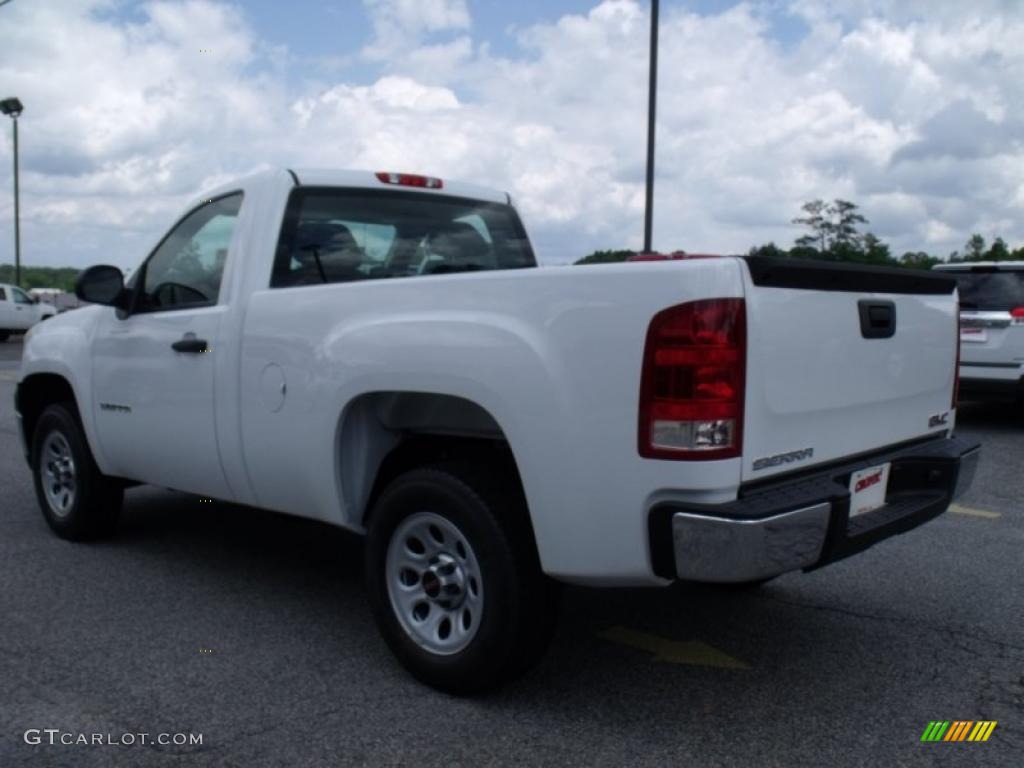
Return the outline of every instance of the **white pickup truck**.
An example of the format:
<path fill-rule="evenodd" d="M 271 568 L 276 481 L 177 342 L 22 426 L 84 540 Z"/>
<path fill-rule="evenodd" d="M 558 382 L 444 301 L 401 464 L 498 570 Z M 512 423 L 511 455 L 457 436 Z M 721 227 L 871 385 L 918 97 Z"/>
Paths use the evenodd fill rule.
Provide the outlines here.
<path fill-rule="evenodd" d="M 41 321 L 51 318 L 57 314 L 56 308 L 50 304 L 42 302 L 28 294 L 17 286 L 6 284 L 0 284 L 0 342 L 7 340 L 11 333 L 23 333 Z"/>
<path fill-rule="evenodd" d="M 191 206 L 124 285 L 119 268 L 94 266 L 79 276 L 77 294 L 96 305 L 55 318 L 27 335 L 15 404 L 42 513 L 58 536 L 83 540 L 113 529 L 127 485 L 145 483 L 315 519 L 364 534 L 369 600 L 382 633 L 399 659 L 421 680 L 452 693 L 484 690 L 525 671 L 540 657 L 553 629 L 559 582 L 612 586 L 665 585 L 675 580 L 756 583 L 789 571 L 818 568 L 938 516 L 972 482 L 977 445 L 954 435 L 958 306 L 954 280 L 936 274 L 806 262 L 727 257 L 629 264 L 539 268 L 509 195 L 475 186 L 408 174 L 285 170 L 260 174 L 209 192 Z"/>

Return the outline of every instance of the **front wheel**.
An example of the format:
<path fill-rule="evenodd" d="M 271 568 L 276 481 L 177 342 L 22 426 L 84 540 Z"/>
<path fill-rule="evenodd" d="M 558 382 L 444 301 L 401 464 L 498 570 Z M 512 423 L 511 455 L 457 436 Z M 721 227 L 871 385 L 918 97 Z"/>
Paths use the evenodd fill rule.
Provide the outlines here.
<path fill-rule="evenodd" d="M 539 659 L 551 638 L 556 614 L 557 586 L 542 574 L 519 490 L 487 477 L 487 470 L 469 465 L 440 465 L 407 472 L 392 482 L 382 494 L 371 515 L 367 540 L 366 575 L 370 602 L 381 633 L 398 659 L 418 680 L 448 693 L 467 694 L 488 690 L 525 672 Z"/>
<path fill-rule="evenodd" d="M 101 474 L 93 458 L 73 407 L 69 403 L 48 406 L 39 417 L 34 430 L 31 451 L 31 461 L 37 498 L 46 521 L 58 536 L 71 540 L 85 540 L 109 534 L 116 525 L 123 501 L 123 488 L 115 481 Z"/>

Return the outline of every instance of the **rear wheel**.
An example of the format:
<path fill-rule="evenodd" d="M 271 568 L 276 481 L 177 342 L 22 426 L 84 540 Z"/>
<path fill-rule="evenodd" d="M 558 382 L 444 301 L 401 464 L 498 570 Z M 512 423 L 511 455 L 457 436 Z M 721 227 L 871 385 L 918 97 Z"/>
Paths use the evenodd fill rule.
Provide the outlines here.
<path fill-rule="evenodd" d="M 487 469 L 468 464 L 444 464 L 410 471 L 394 480 L 382 494 L 371 515 L 367 540 L 366 573 L 369 599 L 380 630 L 394 654 L 417 679 L 440 690 L 458 694 L 481 692 L 523 674 L 537 662 L 550 641 L 555 623 L 558 587 L 541 572 L 520 491 L 500 479 L 487 476 Z"/>
<path fill-rule="evenodd" d="M 96 466 L 73 406 L 67 403 L 48 406 L 39 417 L 34 430 L 31 451 L 31 461 L 37 498 L 45 519 L 57 535 L 70 540 L 84 540 L 109 534 L 115 528 L 123 500 L 123 489 L 117 482 L 103 475 Z"/>

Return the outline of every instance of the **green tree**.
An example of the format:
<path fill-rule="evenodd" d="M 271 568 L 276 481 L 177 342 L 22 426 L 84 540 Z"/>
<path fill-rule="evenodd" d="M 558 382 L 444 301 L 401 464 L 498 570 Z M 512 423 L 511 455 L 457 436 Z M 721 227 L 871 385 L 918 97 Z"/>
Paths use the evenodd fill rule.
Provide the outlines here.
<path fill-rule="evenodd" d="M 631 250 L 598 250 L 574 262 L 575 265 L 605 263 L 611 263 L 622 262 L 637 253 Z"/>
<path fill-rule="evenodd" d="M 815 247 L 800 245 L 796 245 L 788 251 L 788 257 L 796 259 L 822 259 L 827 254 L 822 254 Z"/>
<path fill-rule="evenodd" d="M 1000 237 L 996 237 L 994 241 L 984 256 L 985 260 L 998 261 L 1010 260 L 1012 255 L 1004 240 Z"/>
<path fill-rule="evenodd" d="M 74 283 L 80 270 L 76 268 L 64 267 L 64 268 L 21 266 L 21 287 L 25 289 L 40 288 L 57 288 L 71 293 L 74 288 Z M 1 264 L 0 269 L 0 283 L 13 284 L 15 275 L 14 264 Z"/>
<path fill-rule="evenodd" d="M 748 252 L 748 256 L 755 257 L 757 256 L 779 258 L 789 256 L 787 252 L 777 247 L 774 242 L 770 242 L 760 246 L 752 246 Z"/>
<path fill-rule="evenodd" d="M 979 261 L 985 258 L 986 245 L 984 237 L 974 232 L 965 244 L 965 252 L 963 256 L 963 261 Z"/>
<path fill-rule="evenodd" d="M 896 265 L 899 263 L 892 257 L 889 246 L 872 233 L 869 232 L 863 236 L 861 245 L 862 249 L 863 259 L 857 259 L 868 263 L 882 265 Z"/>
<path fill-rule="evenodd" d="M 826 260 L 844 262 L 861 262 L 865 261 L 865 254 L 859 243 L 853 242 L 834 242 L 826 252 L 820 257 Z"/>
<path fill-rule="evenodd" d="M 851 256 L 859 250 L 861 236 L 858 230 L 858 224 L 868 224 L 867 219 L 859 213 L 857 204 L 841 199 L 836 199 L 829 203 L 817 199 L 805 203 L 801 208 L 807 215 L 793 219 L 791 223 L 800 224 L 809 228 L 810 232 L 797 238 L 796 245 L 803 248 L 816 248 L 822 258 L 845 261 L 852 260 Z"/>
<path fill-rule="evenodd" d="M 824 253 L 828 248 L 829 240 L 831 233 L 831 222 L 828 216 L 828 206 L 822 199 L 816 199 L 802 204 L 801 209 L 808 215 L 793 219 L 791 223 L 804 225 L 812 231 L 796 239 L 796 245 L 806 248 L 816 248 L 820 253 Z"/>
<path fill-rule="evenodd" d="M 834 244 L 842 244 L 859 245 L 860 236 L 857 230 L 857 224 L 868 224 L 867 219 L 857 211 L 858 206 L 852 202 L 836 199 L 829 207 L 829 211 L 832 221 L 832 235 Z M 879 240 L 875 239 L 876 245 Z"/>
<path fill-rule="evenodd" d="M 899 262 L 902 266 L 919 269 L 930 269 L 936 264 L 941 263 L 941 259 L 934 257 L 923 251 L 913 252 L 908 251 L 901 256 Z"/>

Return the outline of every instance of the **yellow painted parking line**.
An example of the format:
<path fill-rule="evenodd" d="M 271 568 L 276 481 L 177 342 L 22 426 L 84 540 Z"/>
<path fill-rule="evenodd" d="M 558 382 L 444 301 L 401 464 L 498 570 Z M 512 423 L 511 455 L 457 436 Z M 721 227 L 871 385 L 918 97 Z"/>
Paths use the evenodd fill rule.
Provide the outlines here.
<path fill-rule="evenodd" d="M 654 654 L 655 661 L 698 666 L 734 669 L 751 669 L 749 665 L 718 650 L 700 641 L 675 641 L 622 627 L 612 627 L 598 634 L 602 638 L 619 644 L 628 646 Z"/>
<path fill-rule="evenodd" d="M 957 504 L 953 504 L 949 506 L 949 511 L 957 514 L 988 519 L 996 519 L 1001 517 L 1001 513 L 965 507 Z"/>

